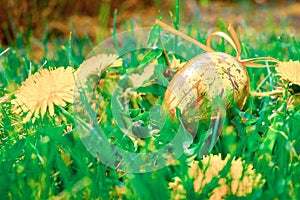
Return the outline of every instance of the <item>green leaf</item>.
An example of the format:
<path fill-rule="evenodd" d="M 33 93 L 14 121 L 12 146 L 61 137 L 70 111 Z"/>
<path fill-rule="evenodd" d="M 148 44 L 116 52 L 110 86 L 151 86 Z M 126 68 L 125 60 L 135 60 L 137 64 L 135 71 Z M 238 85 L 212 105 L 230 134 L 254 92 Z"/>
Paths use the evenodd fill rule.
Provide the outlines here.
<path fill-rule="evenodd" d="M 155 83 L 148 86 L 145 86 L 137 88 L 136 91 L 141 93 L 150 94 L 156 95 L 159 96 L 164 96 L 164 94 L 166 89 L 167 88 L 159 84 Z"/>

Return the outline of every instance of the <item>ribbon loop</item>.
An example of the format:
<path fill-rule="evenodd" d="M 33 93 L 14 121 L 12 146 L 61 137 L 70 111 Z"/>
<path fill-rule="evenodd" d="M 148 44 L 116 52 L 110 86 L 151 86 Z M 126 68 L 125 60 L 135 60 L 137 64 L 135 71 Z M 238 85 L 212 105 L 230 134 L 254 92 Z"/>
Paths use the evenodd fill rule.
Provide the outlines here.
<path fill-rule="evenodd" d="M 241 52 L 241 46 L 237 35 L 236 32 L 233 27 L 232 24 L 229 24 L 228 30 L 237 48 L 237 52 L 239 56 Z"/>
<path fill-rule="evenodd" d="M 240 57 L 240 52 L 238 48 L 235 43 L 230 36 L 223 32 L 215 32 L 213 33 L 209 35 L 208 35 L 206 43 L 207 46 L 211 48 L 211 46 L 210 45 L 212 36 L 218 36 L 223 38 L 233 47 L 236 52 L 236 57 L 239 61 Z"/>
<path fill-rule="evenodd" d="M 244 66 L 257 68 L 266 67 L 265 65 L 257 63 L 260 62 L 272 62 L 276 63 L 280 62 L 276 59 L 271 57 L 262 57 L 246 59 L 241 59 L 240 54 L 241 56 L 241 46 L 237 35 L 236 32 L 231 24 L 229 24 L 228 30 L 230 34 L 230 37 L 229 35 L 225 33 L 220 31 L 209 34 L 207 38 L 206 45 L 186 35 L 163 22 L 157 19 L 156 20 L 156 24 L 165 29 L 178 36 L 183 38 L 192 43 L 203 49 L 204 51 L 209 52 L 215 52 L 211 47 L 211 38 L 214 36 L 218 36 L 223 38 L 233 47 L 236 52 L 236 59 Z"/>

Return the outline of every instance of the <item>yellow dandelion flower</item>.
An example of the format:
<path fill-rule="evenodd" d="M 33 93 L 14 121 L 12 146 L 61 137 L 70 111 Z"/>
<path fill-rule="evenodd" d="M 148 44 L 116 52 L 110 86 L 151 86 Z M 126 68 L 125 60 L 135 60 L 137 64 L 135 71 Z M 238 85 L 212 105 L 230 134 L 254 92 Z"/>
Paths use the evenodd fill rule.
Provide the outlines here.
<path fill-rule="evenodd" d="M 190 177 L 195 179 L 194 184 L 194 191 L 200 193 L 206 184 L 210 183 L 213 178 L 218 176 L 221 171 L 225 166 L 230 156 L 228 154 L 227 156 L 223 161 L 220 154 L 218 155 L 214 155 L 204 156 L 202 160 L 201 160 L 203 168 L 203 170 L 199 168 L 199 163 L 200 162 L 196 161 L 193 162 L 189 171 L 189 175 Z"/>
<path fill-rule="evenodd" d="M 295 84 L 300 85 L 300 62 L 298 61 L 290 61 L 286 62 L 280 62 L 278 63 L 278 67 L 276 67 L 276 70 L 282 79 L 293 84 Z"/>
<path fill-rule="evenodd" d="M 73 73 L 73 68 L 69 67 L 66 68 L 60 67 L 52 70 L 47 69 L 43 69 L 38 72 L 34 74 L 29 76 L 22 84 L 15 94 L 15 98 L 12 102 L 15 112 L 20 114 L 23 113 L 27 113 L 24 121 L 29 121 L 32 116 L 36 117 L 40 114 L 44 116 L 47 110 L 49 110 L 49 113 L 52 117 L 54 114 L 54 105 L 63 107 L 66 106 L 66 103 L 72 103 L 75 84 Z"/>
<path fill-rule="evenodd" d="M 92 75 L 96 75 L 100 76 L 102 71 L 106 69 L 109 66 L 113 67 L 122 66 L 122 58 L 118 59 L 118 55 L 113 54 L 107 55 L 109 54 L 100 54 L 92 57 L 83 62 L 79 67 L 76 72 L 76 83 L 80 85 L 78 86 L 83 86 L 85 83 L 88 77 Z"/>
<path fill-rule="evenodd" d="M 236 159 L 238 160 L 233 160 L 231 164 L 230 172 L 231 180 L 230 189 L 231 187 L 231 193 L 236 195 L 239 196 L 245 196 L 252 193 L 253 188 L 261 188 L 265 181 L 262 178 L 261 174 L 256 174 L 254 169 L 253 168 L 252 164 L 250 164 L 246 166 L 244 165 L 244 161 L 241 160 L 241 158 Z"/>
<path fill-rule="evenodd" d="M 212 181 L 213 178 L 219 178 L 218 187 L 214 188 L 210 195 L 209 199 L 213 200 L 217 200 L 224 199 L 228 195 L 235 195 L 239 197 L 248 195 L 252 193 L 253 189 L 261 188 L 264 183 L 264 181 L 261 176 L 261 174 L 257 174 L 254 169 L 252 165 L 246 165 L 240 158 L 231 160 L 230 167 L 225 177 L 220 175 L 222 171 L 229 161 L 230 155 L 228 154 L 225 159 L 222 159 L 220 154 L 217 155 L 211 155 L 205 156 L 201 161 L 201 169 L 198 161 L 194 161 L 190 167 L 188 173 L 190 178 L 194 179 L 193 185 L 195 192 L 201 194 L 203 188 Z M 174 190 L 180 188 L 181 181 L 176 179 L 174 183 L 169 183 L 169 189 Z M 179 198 L 185 198 L 181 196 L 186 193 L 181 193 Z M 177 194 L 172 191 L 170 192 L 173 194 Z M 180 189 L 183 191 L 185 189 Z"/>
<path fill-rule="evenodd" d="M 171 182 L 167 185 L 169 185 L 169 189 L 171 189 L 171 196 L 170 200 L 171 199 L 177 200 L 186 199 L 186 191 L 182 184 L 182 182 L 180 178 L 179 177 L 175 177 L 174 180 L 174 182 Z"/>

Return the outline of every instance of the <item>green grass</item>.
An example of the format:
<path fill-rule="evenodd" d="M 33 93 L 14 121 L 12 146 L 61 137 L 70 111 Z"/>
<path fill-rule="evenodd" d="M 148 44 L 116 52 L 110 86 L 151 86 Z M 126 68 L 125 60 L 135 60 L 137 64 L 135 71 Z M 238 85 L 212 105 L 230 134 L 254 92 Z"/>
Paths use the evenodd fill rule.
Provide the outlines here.
<path fill-rule="evenodd" d="M 170 199 L 170 191 L 167 185 L 177 176 L 182 178 L 189 199 L 208 197 L 207 190 L 200 196 L 193 192 L 193 181 L 187 176 L 188 166 L 187 161 L 192 156 L 188 155 L 181 156 L 177 165 L 170 166 L 153 172 L 131 174 L 107 167 L 89 153 L 80 139 L 76 127 L 72 118 L 66 118 L 60 110 L 55 110 L 59 120 L 49 117 L 35 122 L 23 123 L 21 117 L 12 113 L 11 102 L 18 87 L 27 77 L 41 69 L 56 66 L 70 66 L 77 69 L 92 48 L 92 44 L 88 37 L 79 39 L 75 34 L 70 34 L 70 38 L 49 40 L 46 35 L 43 41 L 37 41 L 44 50 L 44 56 L 36 62 L 32 58 L 33 52 L 32 44 L 23 42 L 22 37 L 16 38 L 16 42 L 8 48 L 0 47 L 0 143 L 0 193 L 1 199 L 114 199 L 118 198 L 115 187 L 126 186 L 127 190 L 124 199 Z M 288 98 L 293 94 L 286 89 L 284 95 L 277 97 L 258 97 L 250 96 L 244 111 L 237 111 L 234 117 L 227 118 L 220 138 L 211 153 L 216 154 L 220 153 L 224 158 L 228 152 L 233 156 L 240 157 L 248 164 L 252 163 L 257 172 L 261 173 L 266 182 L 261 189 L 256 190 L 244 199 L 300 199 L 300 168 L 299 164 L 300 142 L 300 105 L 289 106 Z M 242 40 L 243 54 L 244 59 L 261 56 L 271 56 L 280 60 L 300 59 L 300 47 L 299 36 L 294 37 L 288 34 L 277 35 L 267 34 L 263 36 L 252 33 L 240 33 Z M 124 74 L 128 73 L 147 62 L 157 59 L 160 64 L 167 64 L 161 51 L 146 51 L 132 52 L 132 53 L 123 57 L 126 62 L 122 68 L 108 70 L 107 74 L 111 73 Z M 247 68 L 251 82 L 250 91 L 269 91 L 281 81 L 273 68 L 254 69 Z M 114 132 L 114 124 L 108 120 L 100 123 L 102 127 L 114 138 L 116 144 L 130 151 L 134 151 L 134 143 L 118 129 Z M 161 97 L 166 87 L 159 90 L 153 85 L 139 90 L 147 94 L 144 100 L 136 100 L 140 107 L 147 109 L 153 101 L 161 103 Z M 106 115 L 111 118 L 110 102 L 114 100 L 109 93 L 110 88 L 109 81 L 103 91 L 106 96 L 107 104 Z M 204 41 L 207 30 L 203 30 L 197 27 L 189 27 L 188 35 L 197 32 L 197 40 Z M 157 148 L 159 142 L 166 143 L 170 140 L 170 130 L 165 130 L 154 144 Z M 145 123 L 149 123 L 147 113 L 132 110 L 132 115 Z M 218 50 L 233 53 L 227 42 L 213 44 Z M 146 144 L 145 150 L 151 147 L 153 141 L 145 140 Z M 188 48 L 181 48 L 188 54 L 197 54 Z M 175 27 L 180 29 L 177 13 L 177 19 L 173 20 Z M 226 25 L 220 22 L 219 29 L 225 32 Z M 72 107 L 70 105 L 64 109 L 72 114 Z M 75 128 L 67 133 L 67 125 Z M 163 85 L 166 80 L 162 77 L 159 81 Z M 139 61 L 138 54 L 142 54 L 143 59 Z M 154 34 L 154 40 L 159 38 Z M 298 87 L 294 92 L 300 92 Z M 216 182 L 210 186 L 217 186 Z M 232 195 L 229 199 L 236 199 Z M 156 92 L 154 96 L 150 94 Z"/>

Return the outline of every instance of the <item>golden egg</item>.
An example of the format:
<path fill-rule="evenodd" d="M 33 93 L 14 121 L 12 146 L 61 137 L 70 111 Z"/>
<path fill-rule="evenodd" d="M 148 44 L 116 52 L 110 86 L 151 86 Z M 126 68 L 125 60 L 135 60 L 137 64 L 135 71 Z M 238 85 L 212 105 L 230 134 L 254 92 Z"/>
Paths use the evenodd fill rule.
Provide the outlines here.
<path fill-rule="evenodd" d="M 234 104 L 237 108 L 242 109 L 246 102 L 249 92 L 249 77 L 245 67 L 233 57 L 225 53 L 219 52 L 209 52 L 197 56 L 186 63 L 183 67 L 172 79 L 165 93 L 165 99 L 164 104 L 172 115 L 176 113 L 176 108 L 180 109 L 182 118 L 187 130 L 191 131 L 195 131 L 193 128 L 194 124 L 200 120 L 209 120 L 217 115 L 215 111 L 221 108 L 230 109 Z"/>

